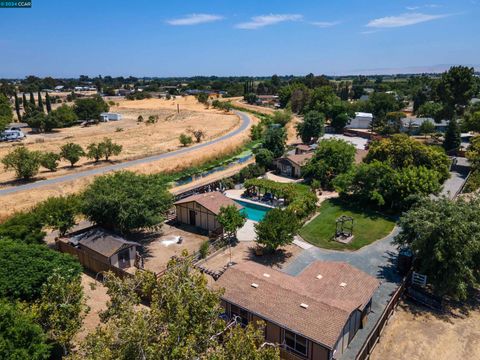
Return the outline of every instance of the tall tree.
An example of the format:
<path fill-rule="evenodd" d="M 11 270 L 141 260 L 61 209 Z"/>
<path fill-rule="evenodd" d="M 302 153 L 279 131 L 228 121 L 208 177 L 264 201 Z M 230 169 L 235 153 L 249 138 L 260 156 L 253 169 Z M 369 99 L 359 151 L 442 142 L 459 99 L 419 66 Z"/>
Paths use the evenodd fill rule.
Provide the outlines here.
<path fill-rule="evenodd" d="M 443 104 L 450 116 L 453 116 L 453 113 L 462 114 L 466 106 L 478 89 L 475 79 L 474 68 L 462 66 L 452 66 L 447 72 L 443 73 L 440 81 L 438 85 L 437 92 Z"/>
<path fill-rule="evenodd" d="M 303 120 L 296 125 L 296 130 L 298 135 L 304 143 L 309 144 L 313 140 L 317 139 L 324 134 L 324 126 L 325 116 L 324 114 L 314 110 L 313 110 L 306 113 Z"/>
<path fill-rule="evenodd" d="M 299 224 L 295 215 L 292 211 L 275 208 L 271 210 L 265 215 L 264 219 L 255 225 L 256 239 L 257 243 L 263 245 L 268 252 L 275 251 L 278 247 L 290 244 L 293 242 L 296 232 L 299 228 Z"/>
<path fill-rule="evenodd" d="M 22 95 L 22 106 L 24 111 L 25 111 L 27 104 L 27 100 L 25 92 L 23 92 Z"/>
<path fill-rule="evenodd" d="M 469 289 L 479 288 L 480 283 L 480 274 L 478 265 L 480 260 L 480 200 L 478 196 L 468 201 L 460 198 L 456 200 L 450 200 L 446 198 L 442 198 L 435 200 L 428 198 L 419 203 L 401 217 L 400 222 L 401 233 L 394 239 L 400 246 L 411 246 L 416 258 L 415 270 L 427 276 L 427 282 L 433 285 L 436 292 L 442 295 L 449 295 L 461 300 L 467 300 Z"/>
<path fill-rule="evenodd" d="M 28 180 L 34 177 L 38 173 L 40 165 L 40 158 L 41 154 L 37 151 L 29 151 L 25 146 L 20 146 L 10 152 L 1 160 L 4 166 L 5 170 L 14 170 L 18 179 Z"/>
<path fill-rule="evenodd" d="M 35 101 L 33 92 L 30 92 L 30 103 L 34 108 L 35 106 Z"/>
<path fill-rule="evenodd" d="M 68 143 L 63 145 L 60 149 L 60 153 L 61 157 L 70 162 L 72 168 L 79 161 L 81 157 L 85 155 L 85 153 L 83 149 L 79 144 L 72 143 Z"/>
<path fill-rule="evenodd" d="M 41 112 L 44 112 L 43 100 L 42 99 L 41 93 L 42 92 L 38 91 L 37 98 L 38 107 Z"/>
<path fill-rule="evenodd" d="M 228 237 L 231 238 L 235 237 L 236 231 L 243 226 L 246 220 L 245 216 L 237 207 L 233 205 L 229 205 L 220 209 L 220 213 L 217 217 L 218 222 L 223 228 L 224 232 L 226 232 Z"/>
<path fill-rule="evenodd" d="M 0 94 L 0 131 L 3 131 L 4 128 L 8 126 L 9 123 L 13 121 L 13 112 L 8 99 L 4 94 Z"/>
<path fill-rule="evenodd" d="M 50 113 L 52 110 L 51 105 L 51 101 L 48 91 L 45 96 L 46 106 L 47 113 Z"/>
<path fill-rule="evenodd" d="M 457 151 L 461 144 L 461 137 L 460 128 L 455 118 L 452 118 L 449 123 L 445 135 L 443 146 L 446 151 Z"/>
<path fill-rule="evenodd" d="M 270 126 L 265 132 L 263 144 L 263 148 L 264 148 L 272 152 L 273 156 L 276 158 L 280 157 L 284 154 L 285 150 L 286 142 L 286 134 L 285 129 L 277 125 L 278 126 Z"/>
<path fill-rule="evenodd" d="M 21 114 L 20 111 L 20 105 L 17 93 L 15 92 L 14 96 L 15 100 L 15 109 L 17 116 L 18 122 L 21 122 L 22 120 Z"/>

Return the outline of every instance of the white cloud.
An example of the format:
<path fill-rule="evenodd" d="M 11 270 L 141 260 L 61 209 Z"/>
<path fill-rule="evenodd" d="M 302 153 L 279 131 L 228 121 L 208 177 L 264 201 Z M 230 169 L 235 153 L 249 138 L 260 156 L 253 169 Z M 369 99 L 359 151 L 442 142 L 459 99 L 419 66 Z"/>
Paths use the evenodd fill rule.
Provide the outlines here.
<path fill-rule="evenodd" d="M 223 18 L 222 16 L 210 14 L 190 14 L 182 18 L 172 19 L 167 21 L 168 24 L 175 26 L 188 26 L 201 24 L 222 20 Z"/>
<path fill-rule="evenodd" d="M 441 14 L 437 15 L 418 13 L 407 13 L 396 16 L 392 16 L 380 18 L 375 19 L 370 21 L 366 26 L 372 28 L 391 28 L 408 26 L 413 25 L 420 23 L 431 21 L 451 16 L 451 14 Z"/>
<path fill-rule="evenodd" d="M 251 17 L 251 21 L 237 24 L 235 27 L 241 29 L 250 29 L 248 30 L 256 29 L 267 26 L 289 21 L 298 21 L 303 19 L 303 16 L 298 14 L 269 14 L 271 15 L 266 15 Z"/>
<path fill-rule="evenodd" d="M 407 6 L 406 9 L 410 11 L 413 11 L 418 10 L 422 8 L 437 8 L 442 7 L 441 5 L 437 4 L 424 4 L 426 5 L 414 6 Z"/>
<path fill-rule="evenodd" d="M 327 28 L 335 26 L 340 24 L 340 21 L 335 21 L 329 22 L 325 21 L 321 21 L 319 22 L 311 22 L 311 24 L 320 28 Z"/>

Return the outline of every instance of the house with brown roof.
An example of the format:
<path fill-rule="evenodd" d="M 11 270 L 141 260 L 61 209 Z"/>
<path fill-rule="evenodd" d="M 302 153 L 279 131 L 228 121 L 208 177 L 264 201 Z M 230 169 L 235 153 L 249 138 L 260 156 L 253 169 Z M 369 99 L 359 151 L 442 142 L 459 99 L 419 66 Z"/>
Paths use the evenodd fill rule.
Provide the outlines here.
<path fill-rule="evenodd" d="M 276 166 L 277 170 L 280 175 L 292 178 L 300 178 L 302 173 L 302 169 L 310 159 L 314 156 L 314 152 L 304 152 L 302 153 L 288 154 L 276 160 Z"/>
<path fill-rule="evenodd" d="M 117 235 L 100 228 L 94 228 L 87 231 L 72 236 L 68 238 L 68 242 L 85 253 L 88 257 L 119 268 L 124 269 L 134 266 L 137 254 L 137 250 L 141 245 L 135 242 L 128 241 Z"/>
<path fill-rule="evenodd" d="M 264 321 L 266 341 L 280 345 L 282 357 L 286 359 L 298 359 L 323 360 L 338 359 L 350 343 L 359 329 L 365 326 L 370 309 L 373 295 L 379 285 L 377 279 L 344 262 L 318 261 L 313 263 L 296 276 L 291 275 L 251 261 L 232 266 L 222 275 L 214 285 L 215 288 L 223 288 L 222 304 L 225 308 L 227 316 L 235 318 L 245 325 L 251 322 Z"/>
<path fill-rule="evenodd" d="M 241 210 L 243 207 L 231 199 L 227 197 L 220 192 L 216 191 L 217 192 L 211 192 L 193 195 L 178 201 L 174 203 L 176 210 L 176 220 L 181 223 L 191 225 L 207 231 L 221 231 L 221 226 L 218 222 L 217 217 L 222 207 L 232 205 Z"/>

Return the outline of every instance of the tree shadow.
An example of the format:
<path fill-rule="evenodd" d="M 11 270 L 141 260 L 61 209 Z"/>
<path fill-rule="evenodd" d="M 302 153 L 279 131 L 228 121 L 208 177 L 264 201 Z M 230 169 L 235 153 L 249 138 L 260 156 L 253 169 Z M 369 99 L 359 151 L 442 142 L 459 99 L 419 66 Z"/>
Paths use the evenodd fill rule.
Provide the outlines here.
<path fill-rule="evenodd" d="M 281 269 L 283 266 L 293 255 L 291 252 L 285 249 L 277 249 L 276 251 L 269 253 L 265 253 L 262 255 L 257 255 L 256 250 L 256 245 L 249 248 L 247 260 L 253 261 L 262 265 L 270 267 L 276 267 Z"/>
<path fill-rule="evenodd" d="M 37 181 L 46 180 L 46 178 L 44 177 L 34 177 L 30 179 L 17 179 L 0 182 L 0 186 L 16 186 L 25 185 L 37 182 Z"/>
<path fill-rule="evenodd" d="M 397 265 L 398 253 L 392 251 L 388 251 L 381 256 L 385 259 L 384 265 L 379 266 L 379 269 L 377 273 L 377 278 L 382 279 L 386 281 L 395 283 L 399 284 L 403 278 L 400 274 L 397 269 Z"/>

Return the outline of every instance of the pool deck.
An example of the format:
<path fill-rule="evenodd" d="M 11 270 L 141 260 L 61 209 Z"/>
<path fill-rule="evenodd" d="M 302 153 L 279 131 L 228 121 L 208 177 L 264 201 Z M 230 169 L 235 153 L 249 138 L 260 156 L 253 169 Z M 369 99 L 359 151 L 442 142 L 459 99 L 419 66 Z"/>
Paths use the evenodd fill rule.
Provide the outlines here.
<path fill-rule="evenodd" d="M 242 195 L 245 190 L 244 189 L 236 190 L 238 189 L 234 189 L 230 190 L 226 190 L 224 195 L 231 199 L 248 203 L 269 208 L 275 208 L 274 206 L 261 202 L 248 199 L 242 197 Z"/>

